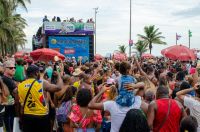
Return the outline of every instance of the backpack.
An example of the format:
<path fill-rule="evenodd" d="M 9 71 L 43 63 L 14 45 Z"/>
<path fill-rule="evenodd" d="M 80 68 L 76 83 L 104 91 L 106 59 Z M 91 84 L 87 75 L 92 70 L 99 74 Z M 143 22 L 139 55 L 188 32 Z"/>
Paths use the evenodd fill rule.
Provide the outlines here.
<path fill-rule="evenodd" d="M 63 102 L 59 108 L 57 109 L 56 114 L 56 118 L 58 122 L 62 122 L 63 123 L 67 122 L 68 116 L 70 114 L 72 103 L 71 105 L 71 101 L 67 101 L 69 102 Z"/>

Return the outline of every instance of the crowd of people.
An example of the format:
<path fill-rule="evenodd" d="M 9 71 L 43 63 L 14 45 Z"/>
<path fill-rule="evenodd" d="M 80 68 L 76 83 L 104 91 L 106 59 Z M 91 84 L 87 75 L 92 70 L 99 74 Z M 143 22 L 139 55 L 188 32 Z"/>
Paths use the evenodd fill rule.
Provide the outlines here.
<path fill-rule="evenodd" d="M 87 62 L 84 64 L 74 61 L 59 61 L 53 62 L 29 61 L 27 62 L 22 59 L 15 59 L 11 58 L 1 59 L 0 68 L 0 131 L 12 132 L 15 128 L 13 128 L 14 118 L 19 118 L 18 125 L 23 132 L 115 132 L 200 132 L 200 84 L 199 82 L 200 66 L 197 61 L 187 62 L 174 61 L 164 58 L 144 59 L 132 57 L 124 61 L 120 61 L 105 59 L 94 62 Z"/>
<path fill-rule="evenodd" d="M 83 23 L 83 19 L 74 20 L 76 19 L 73 17 L 71 18 L 67 19 L 69 18 L 63 20 L 63 22 L 68 22 L 77 23 L 75 22 L 79 23 Z M 61 22 L 61 18 L 57 16 L 58 17 L 54 16 L 52 19 L 52 22 Z M 50 21 L 46 15 L 45 15 L 43 19 L 43 22 L 49 22 Z M 94 23 L 93 19 L 91 17 L 89 20 L 88 18 L 86 22 L 89 23 Z"/>

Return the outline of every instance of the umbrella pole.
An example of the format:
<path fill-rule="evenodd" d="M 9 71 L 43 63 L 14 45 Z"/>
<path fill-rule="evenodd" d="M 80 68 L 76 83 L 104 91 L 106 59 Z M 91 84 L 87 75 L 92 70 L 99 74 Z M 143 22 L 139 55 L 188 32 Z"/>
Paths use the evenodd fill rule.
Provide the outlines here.
<path fill-rule="evenodd" d="M 176 35 L 175 39 L 176 37 L 176 46 L 177 44 L 177 32 Z"/>

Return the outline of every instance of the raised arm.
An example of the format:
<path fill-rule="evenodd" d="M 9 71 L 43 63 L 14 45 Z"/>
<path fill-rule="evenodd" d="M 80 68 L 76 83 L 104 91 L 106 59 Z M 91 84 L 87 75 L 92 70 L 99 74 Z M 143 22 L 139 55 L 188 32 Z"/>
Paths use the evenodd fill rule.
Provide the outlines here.
<path fill-rule="evenodd" d="M 147 74 L 143 71 L 136 57 L 134 57 L 134 58 L 136 65 L 137 66 L 139 71 L 140 71 L 141 75 L 142 75 L 148 78 L 149 79 Z"/>
<path fill-rule="evenodd" d="M 45 90 L 49 92 L 56 92 L 60 90 L 61 90 L 62 86 L 63 86 L 63 82 L 61 78 L 61 76 L 59 73 L 57 74 L 58 76 L 57 84 L 56 85 L 54 84 L 49 83 L 48 81 L 44 81 L 43 83 L 44 89 Z"/>
<path fill-rule="evenodd" d="M 196 84 L 193 88 L 185 89 L 180 91 L 176 93 L 176 96 L 182 101 L 183 101 L 186 94 L 190 92 L 198 89 L 199 84 Z"/>
<path fill-rule="evenodd" d="M 132 90 L 140 88 L 142 88 L 146 85 L 142 82 L 139 82 L 135 84 L 133 83 L 125 83 L 124 86 L 127 90 Z"/>
<path fill-rule="evenodd" d="M 103 86 L 100 92 L 92 99 L 88 105 L 89 108 L 92 109 L 103 110 L 103 102 L 98 102 L 100 97 L 101 97 L 104 92 L 109 88 L 104 86 Z"/>

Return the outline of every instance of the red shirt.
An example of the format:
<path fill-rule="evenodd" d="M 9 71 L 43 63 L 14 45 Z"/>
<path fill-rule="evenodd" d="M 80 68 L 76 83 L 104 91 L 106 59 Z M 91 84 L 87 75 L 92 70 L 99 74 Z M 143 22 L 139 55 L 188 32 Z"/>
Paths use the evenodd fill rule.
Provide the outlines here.
<path fill-rule="evenodd" d="M 170 99 L 171 101 L 171 105 L 169 114 L 166 121 L 165 122 L 160 130 L 158 130 L 159 128 L 162 124 L 164 119 L 166 118 L 168 110 L 169 103 L 169 99 L 165 99 L 167 98 L 163 99 L 160 99 L 156 100 L 157 107 L 157 111 L 155 117 L 153 125 L 153 132 L 179 132 L 179 125 L 181 120 L 182 112 L 176 101 L 172 99 Z"/>

